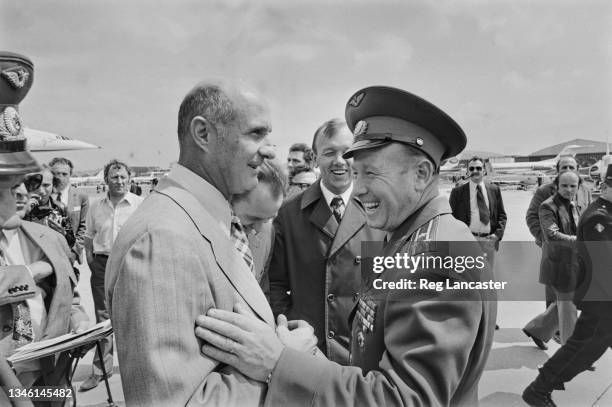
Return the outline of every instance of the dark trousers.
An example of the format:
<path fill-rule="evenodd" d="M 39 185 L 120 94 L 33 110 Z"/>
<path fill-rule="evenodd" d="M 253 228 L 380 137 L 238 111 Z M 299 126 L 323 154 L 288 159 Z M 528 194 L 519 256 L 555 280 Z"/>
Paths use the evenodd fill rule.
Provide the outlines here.
<path fill-rule="evenodd" d="M 94 255 L 94 259 L 89 265 L 91 272 L 91 278 L 90 280 L 96 316 L 96 322 L 98 323 L 109 319 L 109 313 L 106 307 L 105 298 L 104 282 L 105 276 L 105 267 L 109 257 L 101 255 Z M 104 366 L 107 374 L 112 373 L 113 365 L 113 336 L 111 335 L 101 340 L 102 353 L 104 360 Z M 102 375 L 101 364 L 97 352 L 94 347 L 95 354 L 93 364 L 93 373 L 97 375 Z"/>
<path fill-rule="evenodd" d="M 540 375 L 557 390 L 565 389 L 563 384 L 570 381 L 577 375 L 585 370 L 598 360 L 612 344 L 612 315 L 603 318 L 596 314 L 583 311 L 578 319 L 573 333 L 568 340 L 544 365 L 540 371 Z"/>

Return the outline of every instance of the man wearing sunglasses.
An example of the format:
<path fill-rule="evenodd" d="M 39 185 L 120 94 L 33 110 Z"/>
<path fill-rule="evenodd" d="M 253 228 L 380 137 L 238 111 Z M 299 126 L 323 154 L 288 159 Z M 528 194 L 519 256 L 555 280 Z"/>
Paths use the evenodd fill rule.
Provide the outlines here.
<path fill-rule="evenodd" d="M 450 195 L 450 204 L 455 218 L 465 223 L 469 227 L 471 232 L 480 243 L 492 267 L 494 262 L 494 257 L 504 233 L 507 219 L 500 190 L 498 186 L 484 181 L 485 172 L 483 159 L 479 157 L 473 157 L 468 164 L 468 170 L 469 182 L 453 189 Z"/>

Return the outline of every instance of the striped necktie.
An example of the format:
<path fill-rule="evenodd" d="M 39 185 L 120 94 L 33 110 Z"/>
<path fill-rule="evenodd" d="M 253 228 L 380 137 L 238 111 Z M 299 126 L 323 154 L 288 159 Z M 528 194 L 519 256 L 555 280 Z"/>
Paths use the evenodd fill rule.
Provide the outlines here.
<path fill-rule="evenodd" d="M 338 224 L 340 223 L 345 209 L 345 205 L 343 200 L 341 196 L 336 196 L 331 200 L 330 205 L 333 214 Z"/>
<path fill-rule="evenodd" d="M 232 214 L 231 223 L 231 237 L 234 243 L 234 246 L 238 252 L 242 257 L 252 273 L 254 272 L 254 266 L 253 257 L 249 245 L 248 239 L 239 218 Z"/>

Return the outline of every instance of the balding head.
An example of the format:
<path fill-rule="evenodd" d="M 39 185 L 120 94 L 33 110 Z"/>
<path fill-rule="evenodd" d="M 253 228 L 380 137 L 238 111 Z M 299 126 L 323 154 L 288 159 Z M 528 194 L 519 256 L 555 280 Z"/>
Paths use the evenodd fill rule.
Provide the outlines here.
<path fill-rule="evenodd" d="M 178 118 L 178 134 L 180 149 L 179 163 L 206 180 L 222 192 L 227 199 L 231 195 L 245 192 L 255 187 L 257 183 L 257 167 L 262 163 L 264 158 L 273 158 L 273 152 L 267 138 L 271 128 L 267 105 L 254 91 L 242 84 L 234 84 L 229 82 L 207 81 L 198 84 L 188 92 L 180 106 Z"/>

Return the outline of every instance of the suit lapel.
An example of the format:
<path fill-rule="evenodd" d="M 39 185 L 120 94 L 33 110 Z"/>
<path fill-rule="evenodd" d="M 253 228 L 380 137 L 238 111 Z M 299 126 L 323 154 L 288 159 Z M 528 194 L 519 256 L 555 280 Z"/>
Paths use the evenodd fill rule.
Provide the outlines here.
<path fill-rule="evenodd" d="M 330 257 L 342 247 L 363 227 L 366 222 L 366 216 L 355 201 L 355 198 L 351 197 L 346 207 L 346 209 L 336 233 L 332 245 L 329 255 Z M 331 219 L 335 219 L 332 215 Z"/>
<path fill-rule="evenodd" d="M 302 202 L 301 209 L 303 210 L 310 205 L 314 205 L 309 218 L 309 221 L 330 238 L 333 239 L 336 234 L 338 228 L 338 224 L 329 207 L 325 201 L 320 186 L 320 179 L 305 191 L 302 197 Z"/>
<path fill-rule="evenodd" d="M 484 183 L 487 194 L 489 205 L 490 222 L 493 223 L 494 216 L 493 211 L 494 205 L 496 205 L 496 198 L 492 191 L 491 184 L 485 183 Z"/>
<path fill-rule="evenodd" d="M 266 322 L 273 325 L 274 319 L 269 305 L 258 283 L 242 258 L 241 258 L 224 230 L 219 226 L 218 219 L 214 219 L 197 200 L 194 196 L 169 179 L 164 179 L 160 184 L 158 191 L 174 200 L 187 214 L 192 220 L 198 229 L 200 234 L 211 244 L 216 261 L 219 267 L 226 276 L 236 291 L 259 317 Z"/>
<path fill-rule="evenodd" d="M 471 206 L 470 187 L 469 180 L 467 183 L 463 185 L 462 196 L 461 200 L 465 205 L 467 224 L 469 226 L 471 222 Z"/>

